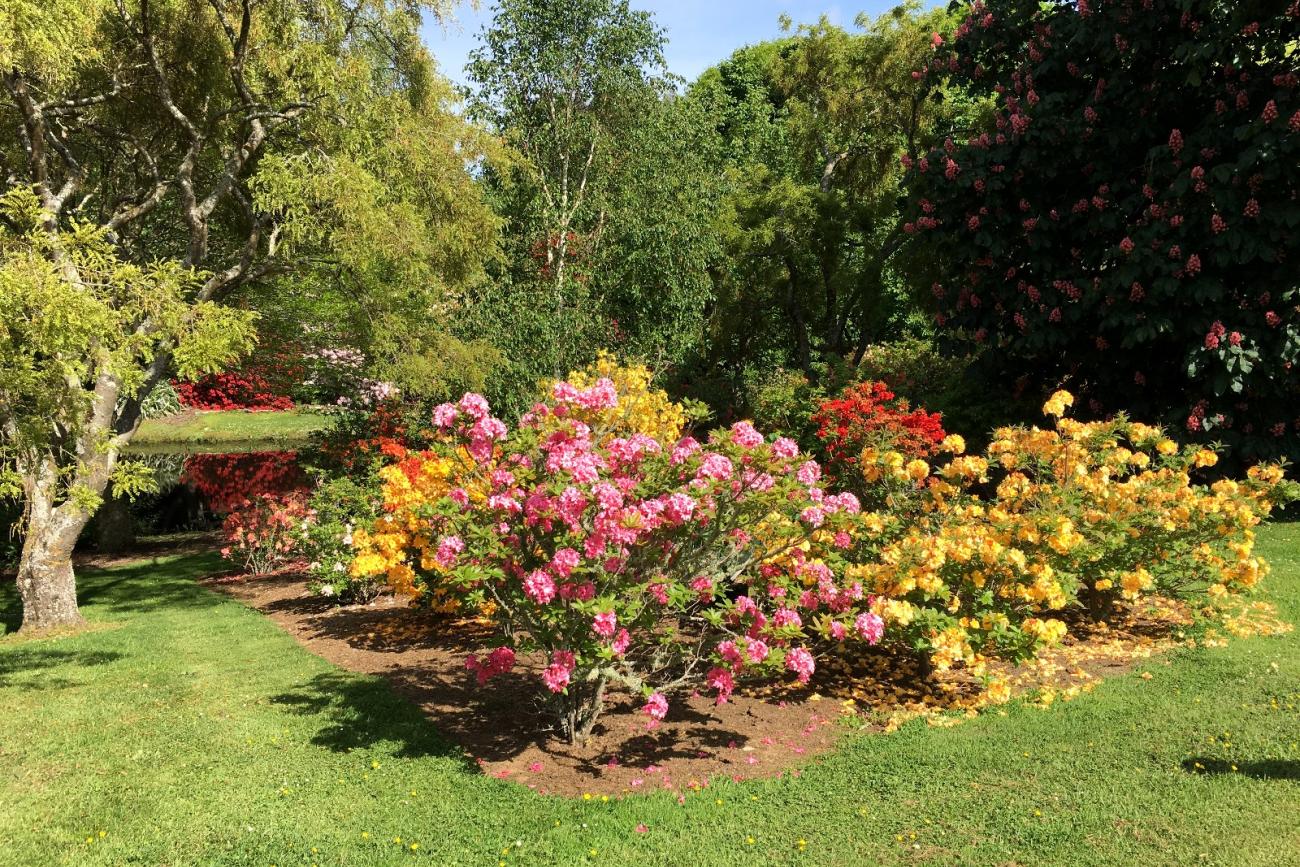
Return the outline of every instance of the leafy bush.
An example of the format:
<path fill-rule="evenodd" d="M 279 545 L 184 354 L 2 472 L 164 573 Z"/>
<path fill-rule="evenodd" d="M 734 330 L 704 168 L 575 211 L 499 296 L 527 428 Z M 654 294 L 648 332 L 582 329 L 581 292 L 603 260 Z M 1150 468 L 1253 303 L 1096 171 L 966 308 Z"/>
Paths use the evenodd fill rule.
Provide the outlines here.
<path fill-rule="evenodd" d="M 1177 446 L 1162 429 L 1120 418 L 1085 424 L 1062 416 L 1052 431 L 1023 426 L 998 429 L 984 456 L 966 456 L 961 438 L 952 435 L 942 445 L 951 458 L 936 468 L 895 451 L 866 450 L 861 458 L 864 481 L 885 493 L 889 509 L 863 515 L 879 532 L 864 539 L 849 574 L 888 600 L 881 609 L 891 635 L 929 653 L 939 669 L 962 662 L 978 669 L 987 655 L 1024 656 L 1062 637 L 1067 629 L 1056 613 L 1081 604 L 1092 616 L 1105 616 L 1116 603 L 1133 603 L 1149 595 L 1202 600 L 1209 606 L 1250 590 L 1267 571 L 1267 565 L 1252 553 L 1254 526 L 1276 506 L 1295 498 L 1297 485 L 1285 481 L 1279 465 L 1259 465 L 1240 481 L 1225 479 L 1207 486 L 1192 481 L 1192 474 L 1217 462 L 1213 450 Z M 1043 407 L 1049 415 L 1063 416 L 1073 397 L 1060 391 Z"/>
<path fill-rule="evenodd" d="M 173 384 L 184 406 L 205 410 L 239 410 L 262 411 L 290 409 L 295 405 L 290 397 L 274 393 L 272 387 L 261 374 L 249 371 L 236 371 L 206 375 L 192 382 L 178 381 Z"/>
<path fill-rule="evenodd" d="M 426 404 L 388 399 L 371 406 L 359 403 L 342 408 L 333 414 L 334 422 L 329 428 L 312 434 L 310 447 L 304 451 L 303 460 L 307 466 L 331 476 L 370 474 L 383 465 L 405 457 L 410 449 L 420 449 L 429 442 L 432 432 L 428 422 L 429 410 Z"/>
<path fill-rule="evenodd" d="M 946 398 L 963 382 L 972 358 L 966 356 L 947 356 L 940 353 L 932 341 L 920 338 L 909 338 L 876 343 L 868 347 L 855 373 L 860 380 L 882 382 L 894 393 L 909 400 L 912 404 L 933 407 L 944 406 Z"/>
<path fill-rule="evenodd" d="M 383 587 L 382 576 L 353 574 L 350 568 L 353 558 L 353 534 L 358 527 L 371 526 L 378 517 L 379 485 L 377 476 L 367 475 L 358 480 L 348 477 L 329 479 L 322 482 L 311 495 L 309 507 L 316 519 L 307 526 L 301 554 L 309 561 L 310 589 L 317 594 L 335 599 L 342 603 L 365 603 L 375 598 Z"/>
<path fill-rule="evenodd" d="M 221 529 L 227 545 L 220 550 L 223 558 L 241 561 L 246 573 L 260 575 L 274 571 L 294 557 L 300 550 L 308 529 L 315 517 L 304 496 L 297 493 L 279 496 L 267 493 L 245 501 L 227 516 Z"/>
<path fill-rule="evenodd" d="M 141 404 L 141 418 L 159 418 L 174 415 L 181 412 L 183 408 L 179 393 L 171 383 L 165 380 L 157 384 Z"/>
<path fill-rule="evenodd" d="M 848 387 L 836 398 L 822 402 L 812 417 L 829 476 L 837 480 L 854 479 L 860 455 L 869 447 L 878 451 L 896 451 L 909 458 L 927 457 L 937 452 L 946 435 L 940 415 L 911 407 L 907 400 L 898 398 L 884 383 L 867 381 Z"/>
<path fill-rule="evenodd" d="M 572 741 L 584 741 L 602 709 L 606 686 L 617 682 L 646 696 L 645 712 L 653 725 L 667 713 L 667 694 L 706 683 L 725 702 L 740 676 L 773 676 L 785 669 L 807 682 L 818 651 L 847 639 L 880 640 L 881 624 L 859 584 L 842 581 L 843 554 L 852 544 L 858 504 L 851 494 L 829 495 L 820 486 L 820 467 L 787 438 L 769 442 L 745 421 L 700 441 L 681 434 L 687 413 L 650 385 L 649 369 L 616 367 L 607 359 L 598 367 L 561 381 L 510 431 L 476 394 L 437 408 L 433 416 L 441 435 L 430 449 L 382 470 L 384 514 L 369 532 L 354 533 L 356 576 L 383 575 L 395 589 L 476 610 L 495 626 L 501 645 L 465 663 L 481 682 L 513 667 L 516 652 L 541 652 L 548 661 L 539 685 L 550 698 L 559 730 Z"/>
<path fill-rule="evenodd" d="M 193 487 L 212 511 L 221 514 L 226 514 L 241 507 L 245 500 L 268 495 L 280 496 L 306 492 L 309 482 L 293 451 L 266 451 L 261 452 L 197 454 L 185 457 L 180 476 L 180 481 Z"/>

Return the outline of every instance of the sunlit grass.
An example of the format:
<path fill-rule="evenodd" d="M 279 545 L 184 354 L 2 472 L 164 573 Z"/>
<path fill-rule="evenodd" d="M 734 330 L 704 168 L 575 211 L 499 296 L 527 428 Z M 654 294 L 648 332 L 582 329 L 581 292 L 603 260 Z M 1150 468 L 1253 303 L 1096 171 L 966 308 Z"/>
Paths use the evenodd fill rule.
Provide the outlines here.
<path fill-rule="evenodd" d="M 132 448 L 146 450 L 176 446 L 195 448 L 247 444 L 272 446 L 304 442 L 311 432 L 328 427 L 329 417 L 308 407 L 285 411 L 250 412 L 241 410 L 190 412 L 172 417 L 144 421 L 132 440 Z"/>
<path fill-rule="evenodd" d="M 76 637 L 34 642 L 0 637 L 0 862 L 19 864 L 663 864 L 865 864 L 1276 865 L 1300 861 L 1300 635 L 1238 640 L 1223 648 L 1184 651 L 1141 667 L 1153 677 L 1123 676 L 1050 711 L 1018 705 L 947 730 L 911 722 L 894 735 L 851 735 L 839 751 L 792 779 L 712 786 L 679 804 L 674 794 L 647 794 L 611 801 L 547 798 L 479 774 L 472 761 L 439 739 L 434 725 L 377 679 L 343 672 L 306 652 L 263 616 L 193 583 L 220 561 L 193 557 L 84 574 L 84 611 L 101 629 Z M 1300 617 L 1300 523 L 1263 530 L 1260 549 L 1275 563 L 1268 592 L 1291 622 Z M 10 630 L 17 624 L 15 594 L 5 587 L 0 603 Z"/>

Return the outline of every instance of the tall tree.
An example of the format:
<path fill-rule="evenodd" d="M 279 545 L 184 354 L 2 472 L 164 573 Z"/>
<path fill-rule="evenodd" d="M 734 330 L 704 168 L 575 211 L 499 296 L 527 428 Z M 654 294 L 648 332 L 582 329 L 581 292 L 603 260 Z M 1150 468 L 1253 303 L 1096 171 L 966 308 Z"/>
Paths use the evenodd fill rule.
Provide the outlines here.
<path fill-rule="evenodd" d="M 7 315 L 0 329 L 0 459 L 6 491 L 24 499 L 26 536 L 18 576 L 27 630 L 79 623 L 70 551 L 111 481 L 128 490 L 142 478 L 120 455 L 138 425 L 141 400 L 167 375 L 200 373 L 228 362 L 250 345 L 252 316 L 225 303 L 254 286 L 341 286 L 383 317 L 403 310 L 434 314 L 479 272 L 495 226 L 464 165 L 478 153 L 477 135 L 449 111 L 450 86 L 438 79 L 419 40 L 420 4 L 397 0 L 48 0 L 37 5 L 15 0 L 0 5 L 0 60 L 7 99 L 0 106 L 0 125 L 14 133 L 0 142 L 0 169 L 5 177 L 0 298 Z"/>
<path fill-rule="evenodd" d="M 912 221 L 938 271 L 938 318 L 955 338 L 989 346 L 1010 377 L 1044 393 L 1065 381 L 1096 415 L 1123 410 L 1181 425 L 1188 435 L 1226 441 L 1248 458 L 1300 453 L 1300 281 L 1295 261 L 1300 252 L 1300 4 L 1283 0 L 1187 0 L 1177 3 L 986 0 L 963 5 L 965 20 L 926 73 L 955 81 L 968 91 L 999 95 L 993 122 L 924 155 L 910 176 Z"/>
<path fill-rule="evenodd" d="M 745 48 L 703 75 L 692 88 L 692 97 L 711 106 L 730 148 L 730 191 L 724 206 L 729 267 L 721 272 L 715 334 L 719 357 L 731 363 L 764 357 L 811 371 L 816 361 L 830 357 L 859 360 L 868 345 L 905 314 L 909 306 L 898 263 L 909 242 L 899 210 L 901 158 L 922 148 L 953 112 L 970 110 L 972 105 L 936 99 L 912 74 L 932 55 L 935 36 L 950 26 L 942 11 L 920 13 L 913 3 L 873 19 L 861 15 L 853 32 L 826 21 L 800 27 L 783 40 Z"/>
<path fill-rule="evenodd" d="M 715 184 L 715 139 L 696 107 L 675 97 L 673 78 L 664 70 L 663 35 L 648 13 L 632 10 L 625 0 L 501 0 L 467 69 L 477 89 L 470 100 L 471 110 L 512 148 L 514 159 L 489 161 L 487 175 L 493 199 L 505 222 L 506 263 L 478 311 L 486 329 L 497 333 L 509 360 L 510 393 L 530 392 L 538 376 L 560 374 L 602 346 L 616 345 L 626 353 L 652 357 L 679 353 L 683 344 L 696 340 L 711 287 L 706 266 L 713 255 L 711 186 Z"/>

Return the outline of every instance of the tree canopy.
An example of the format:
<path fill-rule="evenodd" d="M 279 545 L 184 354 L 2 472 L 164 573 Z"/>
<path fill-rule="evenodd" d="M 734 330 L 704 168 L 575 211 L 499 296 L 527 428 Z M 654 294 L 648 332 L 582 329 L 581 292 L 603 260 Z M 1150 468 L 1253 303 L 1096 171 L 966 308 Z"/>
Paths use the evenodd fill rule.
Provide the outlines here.
<path fill-rule="evenodd" d="M 1192 435 L 1232 442 L 1244 458 L 1295 452 L 1299 440 L 1300 282 L 1294 262 L 1299 249 L 1300 109 L 1296 3 L 1195 0 L 1173 4 L 980 0 L 927 68 L 927 78 L 998 98 L 994 122 L 951 137 L 916 161 L 908 179 L 911 207 L 907 227 L 923 240 L 932 264 L 939 321 L 952 337 L 990 347 L 1004 379 L 1044 393 L 1063 383 L 1085 396 L 1088 411 L 1099 416 L 1122 410 L 1163 418 Z"/>

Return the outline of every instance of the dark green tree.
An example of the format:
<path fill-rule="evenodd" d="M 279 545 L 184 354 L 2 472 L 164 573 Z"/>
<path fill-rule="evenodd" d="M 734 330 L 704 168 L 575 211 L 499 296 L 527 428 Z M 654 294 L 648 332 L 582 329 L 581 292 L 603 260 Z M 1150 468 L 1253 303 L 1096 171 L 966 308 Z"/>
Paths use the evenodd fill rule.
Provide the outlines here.
<path fill-rule="evenodd" d="M 690 93 L 712 113 L 727 147 L 727 190 L 720 221 L 727 262 L 718 271 L 717 300 L 711 332 L 711 366 L 739 372 L 744 367 L 792 366 L 810 375 L 826 361 L 856 364 L 872 342 L 915 326 L 904 266 L 912 238 L 904 232 L 900 208 L 901 158 L 924 147 L 954 112 L 971 110 L 971 104 L 941 100 L 912 75 L 932 55 L 935 33 L 949 29 L 946 12 L 920 12 L 915 4 L 898 8 L 874 20 L 860 16 L 857 30 L 849 31 L 823 20 L 797 29 L 784 39 L 742 49 L 702 76 Z"/>
<path fill-rule="evenodd" d="M 998 94 L 994 122 L 953 138 L 918 159 L 908 181 L 911 197 L 909 222 L 936 268 L 938 317 L 949 336 L 986 347 L 1001 376 L 1032 393 L 1064 385 L 1083 397 L 1084 411 L 1098 416 L 1121 410 L 1177 425 L 1190 436 L 1224 440 L 1244 458 L 1300 453 L 1300 277 L 1295 261 L 1300 250 L 1300 5 L 1286 0 L 1223 0 L 1048 2 L 1033 0 L 986 0 L 958 5 L 966 20 L 926 69 L 927 78 L 950 81 L 974 94 Z"/>

